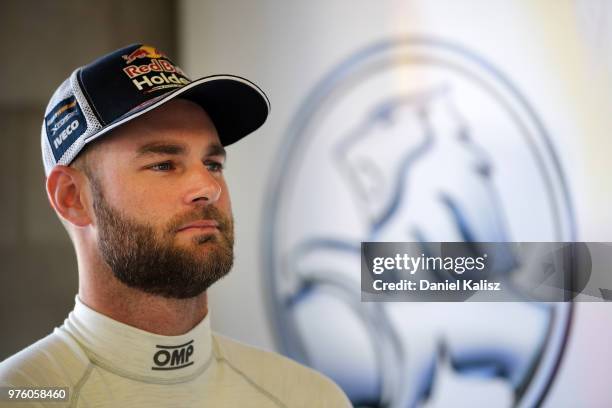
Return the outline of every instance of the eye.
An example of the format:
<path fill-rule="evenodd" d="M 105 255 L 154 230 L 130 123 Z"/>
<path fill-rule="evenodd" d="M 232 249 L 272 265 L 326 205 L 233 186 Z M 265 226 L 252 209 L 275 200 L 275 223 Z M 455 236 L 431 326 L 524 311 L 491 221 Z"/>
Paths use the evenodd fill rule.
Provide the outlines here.
<path fill-rule="evenodd" d="M 165 172 L 173 170 L 175 167 L 173 163 L 171 162 L 161 162 L 163 163 L 158 163 L 149 167 L 151 169 L 155 171 L 158 171 Z"/>
<path fill-rule="evenodd" d="M 209 171 L 214 172 L 222 172 L 222 171 L 224 168 L 224 164 L 220 162 L 214 161 L 206 161 L 205 164 Z"/>

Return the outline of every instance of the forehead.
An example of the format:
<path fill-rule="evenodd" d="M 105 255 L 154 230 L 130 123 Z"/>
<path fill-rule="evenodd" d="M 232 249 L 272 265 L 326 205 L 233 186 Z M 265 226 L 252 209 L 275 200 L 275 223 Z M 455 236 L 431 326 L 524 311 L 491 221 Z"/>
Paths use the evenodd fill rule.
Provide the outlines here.
<path fill-rule="evenodd" d="M 175 99 L 117 128 L 109 135 L 101 139 L 94 150 L 101 152 L 112 151 L 115 155 L 119 149 L 124 152 L 136 152 L 144 145 L 155 143 L 179 143 L 195 150 L 205 149 L 212 145 L 221 145 L 215 126 L 205 111 L 198 105 L 190 101 L 182 99 Z"/>

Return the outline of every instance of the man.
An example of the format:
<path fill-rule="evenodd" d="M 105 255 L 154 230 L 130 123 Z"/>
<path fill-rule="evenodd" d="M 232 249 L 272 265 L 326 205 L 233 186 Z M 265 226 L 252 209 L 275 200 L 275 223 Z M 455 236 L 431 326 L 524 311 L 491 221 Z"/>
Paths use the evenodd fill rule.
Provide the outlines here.
<path fill-rule="evenodd" d="M 76 407 L 168 407 L 341 407 L 350 405 L 342 391 L 327 378 L 280 355 L 255 349 L 211 332 L 206 289 L 230 271 L 233 260 L 233 223 L 229 194 L 223 175 L 225 147 L 261 127 L 269 113 L 269 100 L 258 87 L 242 78 L 227 75 L 206 77 L 193 82 L 158 49 L 138 44 L 113 52 L 77 70 L 57 89 L 47 108 L 42 129 L 42 145 L 48 197 L 73 242 L 78 259 L 79 289 L 75 308 L 60 329 L 0 364 L 0 384 L 14 389 L 26 387 L 67 387 L 69 394 L 64 404 Z"/>

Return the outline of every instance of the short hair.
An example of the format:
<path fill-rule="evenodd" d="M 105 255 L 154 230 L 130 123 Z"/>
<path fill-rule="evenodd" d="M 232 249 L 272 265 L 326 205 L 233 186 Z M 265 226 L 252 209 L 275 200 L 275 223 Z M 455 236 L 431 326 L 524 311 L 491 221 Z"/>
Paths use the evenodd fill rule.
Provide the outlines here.
<path fill-rule="evenodd" d="M 99 185 L 98 178 L 95 173 L 95 167 L 92 163 L 92 150 L 91 145 L 86 145 L 73 161 L 68 165 L 82 172 L 89 181 L 92 188 L 100 188 Z M 57 216 L 67 233 L 73 244 L 76 245 L 75 238 L 73 235 L 73 230 L 70 223 L 65 220 L 56 213 Z"/>
<path fill-rule="evenodd" d="M 90 158 L 92 150 L 90 145 L 86 145 L 72 162 L 69 166 L 79 170 L 83 172 L 90 180 L 93 175 L 93 169 L 91 163 L 91 158 Z"/>

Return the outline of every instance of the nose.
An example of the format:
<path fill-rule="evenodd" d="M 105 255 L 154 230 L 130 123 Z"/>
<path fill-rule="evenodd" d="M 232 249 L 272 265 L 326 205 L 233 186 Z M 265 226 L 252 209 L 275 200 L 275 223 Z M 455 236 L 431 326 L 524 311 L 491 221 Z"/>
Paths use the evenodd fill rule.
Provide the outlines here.
<path fill-rule="evenodd" d="M 188 188 L 184 198 L 185 203 L 190 205 L 195 203 L 206 204 L 206 205 L 215 203 L 219 200 L 222 190 L 221 184 L 213 174 L 203 165 L 199 165 L 190 171 L 187 180 Z"/>

